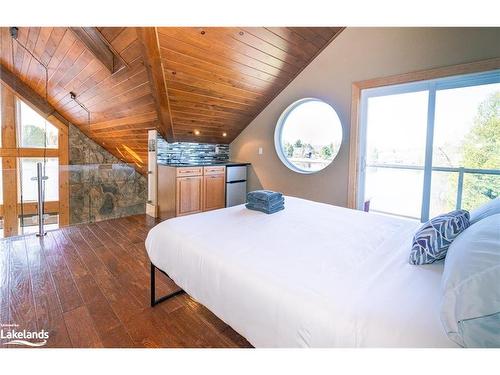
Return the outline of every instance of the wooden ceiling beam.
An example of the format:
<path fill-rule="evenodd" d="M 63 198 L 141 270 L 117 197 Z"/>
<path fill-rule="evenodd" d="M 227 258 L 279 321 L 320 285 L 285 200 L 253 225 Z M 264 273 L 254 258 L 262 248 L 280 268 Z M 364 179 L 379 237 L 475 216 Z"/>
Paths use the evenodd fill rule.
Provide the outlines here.
<path fill-rule="evenodd" d="M 17 96 L 30 105 L 38 113 L 49 120 L 55 122 L 54 124 L 61 123 L 68 127 L 69 127 L 70 122 L 62 115 L 47 101 L 22 81 L 13 73 L 4 66 L 0 64 L 0 82 Z M 79 127 L 80 131 L 95 142 L 104 148 L 114 156 L 126 163 L 130 163 L 126 159 L 113 148 L 109 149 L 104 146 L 101 141 L 92 136 L 86 129 Z M 144 176 L 146 172 L 143 166 L 136 165 L 135 169 Z"/>
<path fill-rule="evenodd" d="M 96 27 L 69 27 L 74 34 L 97 59 L 113 74 L 124 67 L 129 66 L 120 55 L 106 39 Z"/>
<path fill-rule="evenodd" d="M 141 45 L 145 67 L 146 67 L 151 85 L 153 95 L 160 124 L 160 132 L 165 139 L 169 142 L 175 141 L 174 137 L 172 116 L 171 113 L 166 80 L 164 74 L 164 69 L 161 57 L 157 31 L 155 27 L 137 27 L 137 36 Z"/>
<path fill-rule="evenodd" d="M 0 65 L 0 81 L 13 92 L 22 99 L 29 104 L 41 115 L 45 118 L 52 116 L 56 118 L 67 126 L 69 126 L 69 121 L 56 110 L 46 99 L 42 97 L 22 81 L 13 73 L 3 65 Z"/>

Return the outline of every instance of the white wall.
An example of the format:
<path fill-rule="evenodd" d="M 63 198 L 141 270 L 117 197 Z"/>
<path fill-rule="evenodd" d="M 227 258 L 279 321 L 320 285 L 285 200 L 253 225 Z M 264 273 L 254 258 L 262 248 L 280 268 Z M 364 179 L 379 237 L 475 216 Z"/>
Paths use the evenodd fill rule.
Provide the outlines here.
<path fill-rule="evenodd" d="M 230 145 L 231 160 L 252 162 L 252 166 L 249 171 L 249 190 L 264 188 L 281 191 L 286 194 L 343 206 L 347 206 L 347 195 L 351 86 L 353 82 L 419 70 L 476 61 L 489 58 L 500 57 L 500 28 L 347 28 L 257 116 Z M 293 102 L 304 97 L 317 97 L 329 103 L 336 109 L 343 126 L 343 142 L 339 154 L 332 164 L 322 171 L 312 175 L 304 175 L 293 172 L 283 165 L 279 159 L 274 148 L 274 131 L 277 120 L 284 109 Z M 263 147 L 263 155 L 258 155 L 258 147 Z"/>

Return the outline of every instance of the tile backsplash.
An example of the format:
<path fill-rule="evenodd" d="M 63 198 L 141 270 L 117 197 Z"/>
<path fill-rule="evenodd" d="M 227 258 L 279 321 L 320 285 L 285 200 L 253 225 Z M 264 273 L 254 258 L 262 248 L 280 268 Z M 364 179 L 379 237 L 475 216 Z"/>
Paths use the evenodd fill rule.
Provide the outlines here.
<path fill-rule="evenodd" d="M 169 143 L 158 135 L 157 142 L 157 157 L 158 163 L 208 163 L 218 161 L 227 161 L 229 158 L 229 144 L 218 144 L 196 143 L 181 142 Z"/>

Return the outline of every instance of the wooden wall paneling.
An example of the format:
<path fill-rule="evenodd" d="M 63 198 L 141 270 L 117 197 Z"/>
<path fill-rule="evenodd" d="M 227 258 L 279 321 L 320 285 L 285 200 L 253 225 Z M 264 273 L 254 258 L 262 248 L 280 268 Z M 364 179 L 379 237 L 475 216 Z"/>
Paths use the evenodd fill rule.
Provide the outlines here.
<path fill-rule="evenodd" d="M 303 41 L 300 45 L 292 42 L 270 30 L 270 28 L 258 27 L 243 27 L 242 30 L 247 34 L 262 40 L 296 58 L 306 62 L 309 60 L 311 54 L 316 53 L 317 49 L 306 41 Z M 275 28 L 278 29 L 285 29 L 283 28 Z"/>
<path fill-rule="evenodd" d="M 0 28 L 0 60 L 2 64 L 6 66 L 10 70 L 12 70 L 12 57 L 11 48 L 12 40 L 9 34 L 8 28 Z"/>
<path fill-rule="evenodd" d="M 249 75 L 243 75 L 236 71 L 229 70 L 222 66 L 191 56 L 183 54 L 174 50 L 169 49 L 165 47 L 161 49 L 163 60 L 167 69 L 178 72 L 178 71 L 207 80 L 221 83 L 251 91 L 258 91 L 275 89 L 271 82 L 262 80 Z"/>
<path fill-rule="evenodd" d="M 66 94 L 68 92 L 66 86 L 70 82 L 81 73 L 84 69 L 88 67 L 91 62 L 95 62 L 93 55 L 88 51 L 83 48 L 74 62 L 69 68 L 65 69 L 64 74 L 58 75 L 56 81 L 56 76 L 50 81 L 51 89 L 51 98 L 55 98 L 62 95 Z"/>
<path fill-rule="evenodd" d="M 3 157 L 43 157 L 44 155 L 48 157 L 58 157 L 59 153 L 57 149 L 48 149 L 44 153 L 44 150 L 40 148 L 2 148 L 0 151 L 0 156 Z"/>
<path fill-rule="evenodd" d="M 295 33 L 303 38 L 303 39 L 308 41 L 313 44 L 320 50 L 325 42 L 326 41 L 322 39 L 324 38 L 318 38 L 317 34 L 316 34 L 308 28 L 306 27 L 290 27 L 289 29 L 293 31 Z"/>
<path fill-rule="evenodd" d="M 138 37 L 137 33 L 136 28 L 132 27 L 127 27 L 122 30 L 112 42 L 112 44 L 116 51 L 120 53 L 126 49 L 133 43 L 137 41 Z"/>
<path fill-rule="evenodd" d="M 187 141 L 231 142 L 239 133 L 343 28 L 250 28 L 246 27 L 214 28 L 147 28 L 121 27 L 79 28 L 76 32 L 80 37 L 67 27 L 20 27 L 18 42 L 11 40 L 8 28 L 0 28 L 0 61 L 2 68 L 10 72 L 42 99 L 45 95 L 45 70 L 18 43 L 22 43 L 48 67 L 49 85 L 48 106 L 42 113 L 51 113 L 55 109 L 61 121 L 69 120 L 87 135 L 123 161 L 135 164 L 140 173 L 144 173 L 145 169 L 135 156 L 142 154 L 147 142 L 140 132 L 155 128 L 169 141 L 175 140 L 177 134 Z M 92 111 L 91 123 L 96 124 L 154 112 L 155 118 L 133 124 L 118 121 L 110 132 L 104 138 L 99 127 L 88 126 L 87 114 L 70 96 L 70 91 L 75 92 L 79 101 Z M 110 66 L 109 49 L 130 66 L 113 74 L 94 55 L 100 56 Z M 131 129 L 130 124 L 136 131 L 124 137 L 125 129 Z M 195 126 L 200 128 L 206 134 L 194 135 Z M 43 103 L 39 102 L 37 108 L 43 108 Z M 13 51 L 15 66 L 11 63 Z"/>
<path fill-rule="evenodd" d="M 112 73 L 114 73 L 123 67 L 126 67 L 126 63 L 121 57 L 111 44 L 111 43 L 106 40 L 99 30 L 95 27 L 69 27 L 73 32 L 85 45 L 100 62 Z"/>
<path fill-rule="evenodd" d="M 131 116 L 131 109 L 127 106 L 132 106 L 138 103 L 143 103 L 138 106 L 138 110 L 142 113 L 149 113 L 154 112 L 156 117 L 156 106 L 150 94 L 146 97 L 142 97 L 129 103 L 127 103 L 126 107 L 122 110 L 117 111 L 112 114 L 106 112 L 102 112 L 93 114 L 92 119 L 92 131 L 94 130 L 93 126 L 94 122 L 99 123 L 105 121 L 112 120 L 118 118 L 125 118 Z M 158 128 L 158 122 L 156 119 L 148 123 L 153 123 L 155 128 Z M 140 126 L 141 124 L 139 123 L 134 125 Z"/>
<path fill-rule="evenodd" d="M 104 80 L 109 74 L 106 69 L 97 61 L 93 60 L 91 64 L 95 67 L 90 73 L 86 73 L 87 77 L 83 79 L 81 83 L 77 83 L 73 85 L 67 87 L 66 86 L 64 90 L 60 90 L 54 97 L 54 105 L 62 112 L 66 110 L 66 106 L 76 108 L 74 101 L 71 97 L 70 91 L 74 92 L 79 98 L 89 90 Z M 72 121 L 75 122 L 73 118 L 72 117 Z M 71 90 L 69 89 L 71 86 Z"/>
<path fill-rule="evenodd" d="M 36 110 L 42 115 L 46 116 L 47 113 L 52 113 L 61 121 L 67 123 L 63 116 L 54 110 L 53 107 L 42 98 L 13 74 L 2 74 L 2 78 L 6 78 L 7 84 L 8 82 L 13 89 L 18 89 L 22 95 L 20 95 L 23 99 L 31 103 Z M 117 152 L 116 148 L 110 148 L 109 151 L 117 157 L 127 162 L 134 164 L 140 173 L 145 173 L 145 166 L 141 163 L 137 163 L 137 160 L 130 156 L 130 152 L 125 154 Z M 86 126 L 79 128 L 88 136 L 92 138 L 91 130 Z M 106 146 L 96 138 L 96 142 L 100 144 L 106 148 Z M 85 125 L 86 125 L 87 115 L 83 117 Z M 122 80 L 126 80 L 126 76 L 124 76 Z M 3 65 L 1 69 L 5 69 Z M 121 74 L 119 72 L 115 75 Z M 48 153 L 52 152 L 50 149 Z M 151 129 L 151 126 L 147 127 Z M 156 116 L 154 118 L 156 121 Z M 9 71 L 5 72 L 9 73 Z"/>
<path fill-rule="evenodd" d="M 57 84 L 66 74 L 70 69 L 77 69 L 80 67 L 78 61 L 83 54 L 88 53 L 85 48 L 82 42 L 77 39 L 71 45 L 64 53 L 55 70 L 51 72 L 49 66 L 49 81 L 48 79 L 49 92 L 53 95 L 57 94 L 61 89 Z M 44 86 L 45 84 L 42 80 L 41 85 L 41 91 L 44 92 Z"/>
<path fill-rule="evenodd" d="M 200 102 L 209 105 L 213 105 L 225 109 L 227 108 L 237 110 L 241 112 L 246 113 L 256 114 L 258 109 L 248 103 L 236 102 L 222 98 L 214 97 L 209 95 L 197 93 L 176 88 L 169 89 L 170 95 L 173 99 L 181 101 L 185 100 L 193 102 Z"/>
<path fill-rule="evenodd" d="M 65 31 L 66 29 L 57 28 L 50 31 L 51 36 L 47 44 L 51 43 L 55 54 L 57 51 L 57 56 L 47 56 L 44 54 L 41 58 L 45 59 L 45 63 L 49 64 L 49 72 L 53 79 L 52 84 L 60 88 L 56 91 L 52 90 L 53 93 L 61 92 L 61 85 L 71 81 L 70 76 L 74 74 L 78 78 L 84 68 L 87 77 L 92 75 L 88 66 L 95 67 L 95 59 L 93 63 L 85 64 L 89 61 L 82 60 L 82 56 L 86 55 L 80 46 L 80 59 L 77 59 L 73 64 L 70 70 L 68 70 L 63 74 L 55 74 L 54 71 L 62 68 L 72 61 L 67 54 L 72 52 L 68 49 L 74 49 L 78 46 L 71 32 L 69 33 L 70 37 L 68 37 Z M 10 38 L 7 28 L 2 28 L 2 41 L 4 40 L 8 43 L 2 43 L 2 56 L 8 56 L 10 52 Z M 20 28 L 20 42 L 25 43 L 30 33 L 29 28 Z M 62 42 L 55 49 L 52 41 L 54 40 L 53 35 L 58 35 Z M 25 52 L 18 46 L 15 49 L 16 54 L 23 58 Z M 45 91 L 44 87 L 45 79 L 39 81 L 42 82 L 42 94 L 43 96 Z M 35 47 L 37 50 L 41 42 L 39 37 Z M 2 60 L 2 68 L 5 63 L 9 64 L 9 60 Z M 61 95 L 63 97 L 68 95 L 66 92 Z M 21 81 L 29 87 L 26 81 Z M 49 32 L 45 30 L 44 35 L 48 34 Z M 29 81 L 30 85 L 33 84 L 33 81 Z M 14 46 L 16 46 L 18 42 L 14 42 Z M 60 48 L 61 44 L 66 48 Z M 18 59 L 21 63 L 22 66 L 22 59 Z M 50 86 L 49 88 L 49 98 L 50 96 Z M 46 110 L 41 112 L 47 112 Z"/>
<path fill-rule="evenodd" d="M 36 202 L 23 202 L 22 206 L 22 210 L 25 215 L 33 215 L 37 214 L 38 206 Z M 56 213 L 57 215 L 59 208 L 59 201 L 49 201 L 44 204 L 46 214 L 47 213 Z M 21 203 L 17 203 L 17 212 L 20 213 L 21 211 Z"/>
<path fill-rule="evenodd" d="M 96 75 L 100 70 L 100 69 L 104 69 L 100 63 L 96 60 L 91 60 L 87 65 L 76 74 L 72 76 L 67 74 L 66 78 L 58 83 L 62 87 L 57 94 L 51 94 L 51 100 L 55 107 L 61 102 L 66 99 L 67 102 L 70 98 L 70 92 L 81 92 L 85 90 L 86 85 L 90 84 L 92 77 Z"/>
<path fill-rule="evenodd" d="M 218 60 L 232 66 L 244 65 L 250 68 L 264 72 L 272 76 L 289 78 L 295 69 L 291 67 L 285 62 L 278 59 L 274 56 L 266 53 L 240 42 L 229 35 L 231 28 L 193 28 L 189 27 L 179 28 L 160 28 L 161 37 L 164 41 L 162 45 L 167 47 L 169 44 L 178 45 L 183 44 L 183 48 L 191 48 L 195 54 L 209 52 L 213 62 Z"/>
<path fill-rule="evenodd" d="M 116 110 L 123 110 L 128 108 L 130 98 L 129 91 L 135 89 L 140 86 L 144 87 L 147 77 L 143 66 L 139 63 L 135 63 L 128 69 L 123 69 L 113 75 L 109 75 L 91 88 L 82 93 L 76 92 L 78 101 L 91 110 L 92 114 L 92 122 L 95 122 L 103 110 L 107 110 L 108 114 L 113 115 Z M 69 117 L 80 117 L 82 120 L 81 126 L 87 123 L 87 114 L 76 101 L 72 100 L 68 95 L 61 101 L 62 113 Z M 127 114 L 133 114 L 137 113 L 134 107 L 130 107 Z M 113 97 L 120 96 L 125 100 L 117 100 Z M 148 90 L 143 90 L 143 95 L 148 93 Z M 101 108 L 92 106 L 101 104 Z M 135 77 L 142 74 L 142 81 L 141 76 Z"/>
<path fill-rule="evenodd" d="M 26 40 L 25 44 L 28 50 L 33 51 L 35 46 L 38 39 L 38 36 L 40 32 L 41 27 L 30 27 L 28 31 L 28 36 Z M 30 54 L 23 50 L 24 56 L 20 70 L 20 75 L 27 76 L 29 68 L 33 58 Z"/>
<path fill-rule="evenodd" d="M 177 83 L 197 88 L 201 88 L 205 90 L 212 90 L 223 95 L 227 94 L 237 98 L 252 100 L 260 100 L 267 94 L 259 92 L 254 89 L 253 91 L 237 87 L 223 83 L 205 79 L 185 73 L 181 70 L 176 71 L 167 68 L 165 74 L 168 83 L 169 82 Z M 168 87 L 174 87 L 169 84 Z"/>
<path fill-rule="evenodd" d="M 258 38 L 242 29 L 243 28 L 215 28 L 218 35 L 221 36 L 224 43 L 231 46 L 243 54 L 259 60 L 276 67 L 281 70 L 287 71 L 293 76 L 297 70 L 302 68 L 306 64 L 308 59 L 289 54 L 287 50 L 283 50 L 274 46 L 272 43 L 267 42 L 267 40 Z"/>
<path fill-rule="evenodd" d="M 238 60 L 227 57 L 227 53 L 220 56 L 211 53 L 209 48 L 203 49 L 195 45 L 192 45 L 183 40 L 179 40 L 175 39 L 169 35 L 164 33 L 163 34 L 160 28 L 160 45 L 162 53 L 166 50 L 172 50 L 182 54 L 187 55 L 201 61 L 201 64 L 206 64 L 222 66 L 226 69 L 238 73 L 238 75 L 247 75 L 260 80 L 273 84 L 281 82 L 283 85 L 288 79 L 280 77 L 278 70 L 271 67 L 263 69 L 263 65 L 254 63 L 250 65 L 246 65 L 251 59 L 245 59 L 246 61 L 241 62 Z"/>
<path fill-rule="evenodd" d="M 59 200 L 58 204 L 59 222 L 59 226 L 61 227 L 69 225 L 70 221 L 69 206 L 69 197 L 70 193 L 69 188 L 69 144 L 69 129 L 62 123 L 58 119 L 53 117 L 47 118 L 50 122 L 58 127 L 59 131 L 58 155 L 59 159 Z"/>
<path fill-rule="evenodd" d="M 244 122 L 250 119 L 249 115 L 234 113 L 203 109 L 199 108 L 195 109 L 187 103 L 184 105 L 179 105 L 175 104 L 171 106 L 173 116 L 178 113 L 188 115 L 192 118 L 196 118 L 201 120 L 218 119 L 224 120 L 233 121 L 233 123 L 239 123 Z"/>
<path fill-rule="evenodd" d="M 93 130 L 93 135 L 97 137 L 106 138 L 106 137 L 123 136 L 132 136 L 137 137 L 140 139 L 144 137 L 144 129 L 154 130 L 155 128 L 154 123 L 147 122 L 149 123 L 144 123 L 134 124 L 137 128 L 132 127 L 126 128 L 120 127 L 108 129 L 97 130 Z"/>
<path fill-rule="evenodd" d="M 189 92 L 197 93 L 231 101 L 237 103 L 254 106 L 259 104 L 264 97 L 258 93 L 254 93 L 218 84 L 190 78 L 186 77 L 179 78 L 175 75 L 168 75 L 167 81 L 168 85 L 171 89 L 183 90 Z"/>
<path fill-rule="evenodd" d="M 65 34 L 67 29 L 63 27 L 55 27 L 51 28 L 51 32 L 44 49 L 40 54 L 40 59 L 43 64 L 48 65 L 51 61 L 51 59 Z"/>
<path fill-rule="evenodd" d="M 126 28 L 124 27 L 98 27 L 98 29 L 107 41 L 108 40 L 111 44 L 115 38 Z"/>
<path fill-rule="evenodd" d="M 43 52 L 44 49 L 52 30 L 49 26 L 48 28 L 41 28 L 35 45 L 33 48 L 33 52 L 35 56 L 40 56 Z M 38 78 L 39 79 L 45 79 L 45 70 L 43 66 L 39 62 L 32 58 L 31 58 L 29 66 L 26 74 L 31 77 L 35 77 L 31 80 L 34 81 Z"/>
<path fill-rule="evenodd" d="M 140 42 L 136 39 L 129 45 L 120 53 L 122 57 L 129 65 L 133 63 L 138 60 L 142 59 L 142 51 Z"/>
<path fill-rule="evenodd" d="M 147 112 L 136 115 L 134 115 L 107 120 L 100 122 L 92 123 L 92 130 L 106 129 L 119 128 L 119 127 L 128 128 L 137 127 L 138 124 L 150 122 L 155 122 L 157 119 L 156 110 Z"/>
<path fill-rule="evenodd" d="M 198 113 L 198 110 L 202 110 L 225 113 L 230 114 L 235 114 L 244 117 L 248 117 L 252 118 L 253 113 L 249 113 L 242 109 L 238 108 L 234 108 L 224 107 L 216 103 L 209 103 L 205 102 L 197 101 L 197 97 L 193 96 L 184 96 L 180 95 L 177 97 L 170 96 L 170 101 L 173 106 L 182 106 L 186 112 L 191 113 Z"/>
<path fill-rule="evenodd" d="M 18 234 L 17 193 L 17 158 L 15 155 L 7 156 L 2 156 L 2 174 L 3 204 L 4 237 L 13 236 Z M 14 95 L 0 83 L 1 99 L 1 114 L 2 118 L 1 124 L 2 128 L 1 134 L 2 148 L 9 148 L 11 149 L 16 147 L 16 133 L 15 114 L 16 108 Z"/>
<path fill-rule="evenodd" d="M 78 99 L 88 107 L 91 107 L 94 103 L 113 97 L 147 82 L 147 74 L 143 65 L 139 62 L 134 62 L 129 69 L 120 71 L 112 75 L 108 74 L 106 78 L 96 84 L 90 89 L 78 95 Z M 78 108 L 77 104 L 70 101 L 67 109 Z"/>
<path fill-rule="evenodd" d="M 59 114 L 51 104 L 37 93 L 11 72 L 2 65 L 0 67 L 0 81 L 13 92 L 27 102 L 31 104 L 32 108 L 38 112 L 44 117 L 50 116 L 51 115 L 55 117 L 60 121 L 67 125 L 68 121 L 63 116 Z"/>
<path fill-rule="evenodd" d="M 58 70 L 62 61 L 66 55 L 69 49 L 76 43 L 76 39 L 74 35 L 70 32 L 66 32 L 67 28 L 63 28 L 64 32 L 62 33 L 53 33 L 54 39 L 54 46 L 51 50 L 46 50 L 44 54 L 39 59 L 47 66 L 49 81 L 49 85 L 51 78 Z M 45 79 L 40 79 L 36 85 L 31 87 L 37 92 L 41 93 L 40 92 L 44 91 Z M 29 77 L 20 77 L 26 79 Z"/>
<path fill-rule="evenodd" d="M 89 94 L 94 94 L 98 90 L 99 86 L 105 84 L 111 80 L 116 80 L 123 75 L 125 71 L 121 70 L 112 76 L 104 67 L 101 66 L 92 74 L 79 86 L 75 87 L 74 91 L 78 97 L 81 102 L 85 103 Z M 69 111 L 74 108 L 78 108 L 78 106 L 70 96 L 68 92 L 62 91 L 62 98 L 58 102 L 58 108 L 63 109 Z M 110 87 L 114 86 L 111 83 Z"/>
<path fill-rule="evenodd" d="M 16 148 L 16 130 L 15 117 L 16 107 L 15 98 L 11 91 L 4 86 L 0 84 L 0 89 L 2 109 L 1 111 L 2 117 L 2 122 L 1 120 L 2 128 L 1 135 L 2 145 L 1 143 L 2 149 L 12 149 Z"/>
<path fill-rule="evenodd" d="M 137 86 L 118 94 L 114 97 L 99 101 L 99 102 L 89 108 L 92 113 L 109 112 L 118 105 L 118 106 L 125 105 L 131 101 L 134 101 L 149 95 L 152 94 L 149 85 L 144 82 Z"/>
<path fill-rule="evenodd" d="M 291 28 L 283 27 L 267 27 L 265 29 L 278 37 L 286 43 L 280 45 L 280 49 L 291 48 L 288 46 L 292 45 L 302 49 L 308 56 L 315 54 L 320 49 L 313 44 L 313 43 L 306 40 L 301 36 L 295 33 Z M 271 35 L 266 38 L 274 43 L 279 43 L 278 40 Z"/>
<path fill-rule="evenodd" d="M 231 142 L 239 133 L 343 28 L 324 28 L 320 30 L 287 30 L 295 39 L 295 44 L 268 29 L 260 28 L 221 28 L 216 27 L 200 28 L 181 28 L 163 27 L 158 29 L 160 51 L 163 59 L 175 133 L 184 139 L 209 140 L 220 142 Z M 233 114 L 241 114 L 241 119 L 233 120 L 217 117 L 214 111 Z M 198 121 L 191 116 L 197 114 L 199 109 L 206 111 L 203 118 Z M 305 53 L 302 46 L 308 44 L 309 51 Z M 194 129 L 200 130 L 202 134 L 194 136 Z M 191 132 L 187 131 L 188 124 L 192 125 Z M 317 39 L 314 43 L 307 38 Z M 329 39 L 325 40 L 327 34 Z"/>
<path fill-rule="evenodd" d="M 18 73 L 20 73 L 22 68 L 23 60 L 25 54 L 25 50 L 15 43 L 15 41 L 11 41 L 11 49 L 13 56 L 13 65 L 17 70 Z M 21 43 L 26 44 L 28 36 L 29 28 L 19 28 L 18 39 Z M 7 27 L 7 32 L 9 32 Z"/>

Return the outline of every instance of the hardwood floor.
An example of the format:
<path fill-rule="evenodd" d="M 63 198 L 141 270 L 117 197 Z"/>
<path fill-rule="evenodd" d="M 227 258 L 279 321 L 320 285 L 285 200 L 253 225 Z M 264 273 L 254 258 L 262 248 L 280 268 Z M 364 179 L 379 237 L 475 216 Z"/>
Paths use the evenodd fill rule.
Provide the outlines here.
<path fill-rule="evenodd" d="M 209 311 L 184 293 L 153 308 L 149 307 L 149 263 L 144 244 L 148 230 L 156 223 L 145 214 L 95 223 L 69 227 L 50 232 L 41 240 L 33 235 L 16 237 L 0 240 L 0 324 L 18 324 L 17 330 L 45 330 L 49 332 L 47 347 L 252 347 L 247 341 Z M 175 284 L 157 271 L 157 294 L 161 295 L 176 289 Z M 8 347 L 6 339 L 0 340 L 0 347 Z"/>

